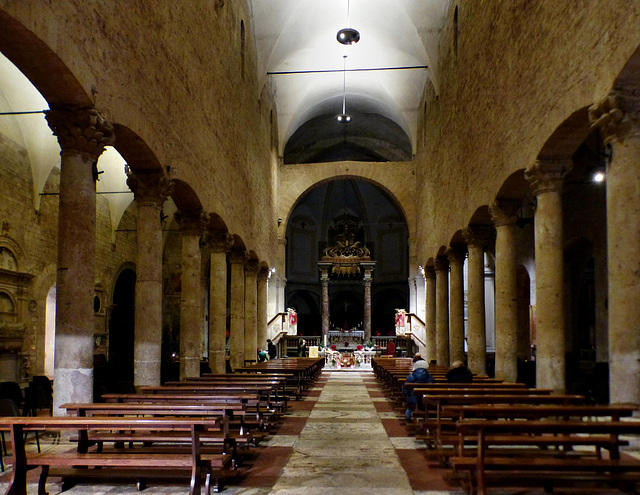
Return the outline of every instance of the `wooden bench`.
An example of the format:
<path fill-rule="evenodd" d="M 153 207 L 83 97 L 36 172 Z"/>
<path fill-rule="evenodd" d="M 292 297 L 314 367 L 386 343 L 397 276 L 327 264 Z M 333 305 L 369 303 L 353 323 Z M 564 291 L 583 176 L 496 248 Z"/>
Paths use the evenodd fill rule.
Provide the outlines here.
<path fill-rule="evenodd" d="M 586 481 L 604 483 L 626 488 L 627 484 L 640 481 L 640 461 L 636 459 L 621 459 L 619 448 L 621 444 L 620 435 L 640 435 L 640 421 L 563 421 L 541 420 L 513 421 L 489 420 L 460 420 L 457 425 L 461 436 L 475 436 L 475 455 L 451 457 L 450 462 L 456 473 L 467 472 L 468 493 L 486 495 L 488 484 L 506 484 L 513 486 L 543 485 L 546 490 L 552 490 L 555 484 L 575 484 Z M 590 445 L 606 448 L 609 452 L 608 458 L 566 455 L 572 448 L 561 450 L 554 456 L 536 456 L 500 455 L 500 447 L 517 445 L 526 446 L 539 445 L 541 440 L 546 438 L 566 447 Z"/>
<path fill-rule="evenodd" d="M 423 401 L 425 409 L 425 419 L 422 425 L 423 433 L 416 437 L 425 441 L 429 447 L 440 448 L 443 444 L 443 425 L 452 424 L 452 420 L 443 415 L 443 407 L 450 405 L 497 404 L 547 404 L 560 405 L 583 404 L 585 399 L 583 395 L 565 394 L 550 394 L 544 390 L 540 393 L 533 392 L 537 389 L 527 389 L 533 393 L 520 393 L 514 394 L 504 393 L 466 394 L 461 391 L 448 393 L 434 392 L 427 390 L 422 393 L 422 388 L 417 388 L 413 390 L 416 395 L 423 394 Z"/>
<path fill-rule="evenodd" d="M 231 472 L 231 455 L 202 453 L 202 437 L 212 431 L 219 432 L 221 427 L 219 418 L 213 419 L 164 417 L 160 418 L 52 417 L 1 417 L 0 429 L 11 433 L 13 469 L 7 495 L 27 495 L 26 471 L 40 466 L 42 470 L 40 475 L 38 493 L 44 495 L 48 476 L 59 476 L 63 478 L 63 491 L 79 479 L 87 480 L 124 478 L 136 480 L 140 489 L 144 487 L 147 479 L 179 474 L 190 476 L 190 495 L 201 494 L 203 475 L 205 479 L 205 492 L 218 491 L 220 479 Z M 158 453 L 142 447 L 134 449 L 114 449 L 107 451 L 91 451 L 90 434 L 101 432 L 120 433 L 124 437 L 132 432 L 167 433 L 178 433 L 167 438 L 167 442 L 190 446 L 189 451 L 164 452 Z M 51 431 L 59 432 L 68 430 L 77 435 L 77 447 L 75 451 L 56 451 L 52 449 L 38 453 L 27 452 L 23 434 L 28 431 Z"/>

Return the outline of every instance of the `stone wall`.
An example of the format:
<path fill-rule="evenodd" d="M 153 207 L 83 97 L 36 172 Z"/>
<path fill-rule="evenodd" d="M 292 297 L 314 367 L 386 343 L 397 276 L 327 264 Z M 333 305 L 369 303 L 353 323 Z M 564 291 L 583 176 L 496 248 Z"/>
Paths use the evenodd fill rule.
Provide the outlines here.
<path fill-rule="evenodd" d="M 451 2 L 441 42 L 439 95 L 429 86 L 425 91 L 426 112 L 419 133 L 419 150 L 416 158 L 418 215 L 418 258 L 421 263 L 436 255 L 438 248 L 449 243 L 453 234 L 466 226 L 476 209 L 493 201 L 503 183 L 512 173 L 533 163 L 551 135 L 572 113 L 597 101 L 611 89 L 614 79 L 640 43 L 640 5 L 622 0 L 573 2 L 509 0 L 461 0 Z M 459 16 L 457 55 L 454 51 L 453 16 L 457 6 Z"/>
<path fill-rule="evenodd" d="M 248 249 L 256 251 L 261 260 L 274 260 L 276 247 L 275 193 L 272 180 L 277 162 L 273 160 L 271 121 L 272 101 L 258 85 L 254 39 L 247 2 L 131 2 L 127 0 L 113 0 L 108 7 L 90 2 L 63 0 L 34 7 L 32 2 L 3 2 L 1 8 L 44 42 L 54 52 L 43 56 L 58 57 L 71 74 L 51 74 L 51 94 L 56 95 L 56 80 L 61 87 L 72 76 L 110 121 L 128 128 L 141 138 L 162 165 L 171 167 L 176 177 L 189 185 L 206 211 L 219 214 L 232 233 L 241 237 Z M 17 45 L 26 40 L 15 39 Z"/>

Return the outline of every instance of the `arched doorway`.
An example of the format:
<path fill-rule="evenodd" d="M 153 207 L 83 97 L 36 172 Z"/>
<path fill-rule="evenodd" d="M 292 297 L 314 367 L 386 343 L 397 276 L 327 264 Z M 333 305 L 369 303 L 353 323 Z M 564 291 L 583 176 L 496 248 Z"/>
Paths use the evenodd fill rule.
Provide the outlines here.
<path fill-rule="evenodd" d="M 296 306 L 291 301 L 292 295 L 304 292 L 316 302 L 315 312 L 309 319 L 312 323 L 321 322 L 322 292 L 318 262 L 322 259 L 325 249 L 333 246 L 340 226 L 348 221 L 358 245 L 368 249 L 375 264 L 372 275 L 371 300 L 385 300 L 376 296 L 386 290 L 398 296 L 392 299 L 395 306 L 384 309 L 386 321 L 390 321 L 389 330 L 393 330 L 394 309 L 400 307 L 407 308 L 409 290 L 407 282 L 409 269 L 407 240 L 409 233 L 405 216 L 394 198 L 373 182 L 356 178 L 341 178 L 324 182 L 308 190 L 298 201 L 288 218 L 286 232 L 286 299 L 291 307 Z M 364 287 L 361 273 L 356 276 L 341 277 L 330 275 L 329 288 L 330 327 L 342 328 L 346 324 L 351 328 L 362 327 L 364 320 Z M 384 324 L 374 316 L 381 312 L 372 304 L 372 330 Z M 309 335 L 310 329 L 306 329 L 300 317 L 297 331 Z M 314 334 L 321 335 L 321 327 Z"/>
<path fill-rule="evenodd" d="M 116 281 L 113 294 L 113 303 L 109 325 L 109 379 L 112 387 L 123 386 L 128 383 L 133 383 L 134 371 L 134 318 L 136 273 L 131 269 L 125 269 L 119 275 Z"/>

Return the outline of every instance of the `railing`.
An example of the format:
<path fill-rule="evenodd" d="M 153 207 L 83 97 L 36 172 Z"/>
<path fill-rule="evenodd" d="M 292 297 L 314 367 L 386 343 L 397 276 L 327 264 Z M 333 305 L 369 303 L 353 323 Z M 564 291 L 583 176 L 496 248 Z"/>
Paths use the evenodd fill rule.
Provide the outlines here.
<path fill-rule="evenodd" d="M 275 315 L 267 324 L 267 337 L 277 344 L 280 339 L 287 333 L 288 327 L 286 323 L 286 319 L 287 313 L 281 312 Z"/>
<path fill-rule="evenodd" d="M 408 330 L 407 334 L 418 348 L 418 352 L 424 357 L 426 357 L 426 325 L 415 313 L 407 313 L 407 322 Z"/>

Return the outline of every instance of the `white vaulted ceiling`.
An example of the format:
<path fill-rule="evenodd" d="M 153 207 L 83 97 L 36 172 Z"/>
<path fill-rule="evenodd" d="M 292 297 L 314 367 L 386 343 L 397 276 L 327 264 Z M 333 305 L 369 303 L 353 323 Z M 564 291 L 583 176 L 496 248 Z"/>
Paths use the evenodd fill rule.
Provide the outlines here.
<path fill-rule="evenodd" d="M 389 121 L 397 126 L 397 134 L 405 134 L 410 154 L 415 152 L 417 119 L 422 94 L 428 78 L 438 90 L 436 72 L 438 43 L 449 0 L 251 0 L 253 20 L 258 51 L 258 74 L 271 85 L 277 104 L 280 152 L 284 154 L 287 143 L 296 133 L 294 147 L 322 149 L 323 139 L 329 147 L 341 136 L 360 146 L 384 146 L 385 137 L 376 135 L 376 130 Z M 341 125 L 334 122 L 335 115 L 341 112 L 343 91 L 343 58 L 346 54 L 346 111 L 354 117 L 351 124 Z M 336 33 L 347 26 L 360 31 L 361 39 L 356 45 L 346 46 L 337 42 Z M 354 71 L 349 69 L 378 69 L 416 66 L 425 68 L 396 70 Z M 306 134 L 304 128 L 312 122 L 316 122 Z M 332 71 L 336 72 L 296 73 L 304 71 Z M 392 133 L 389 125 L 386 129 L 387 136 Z"/>

